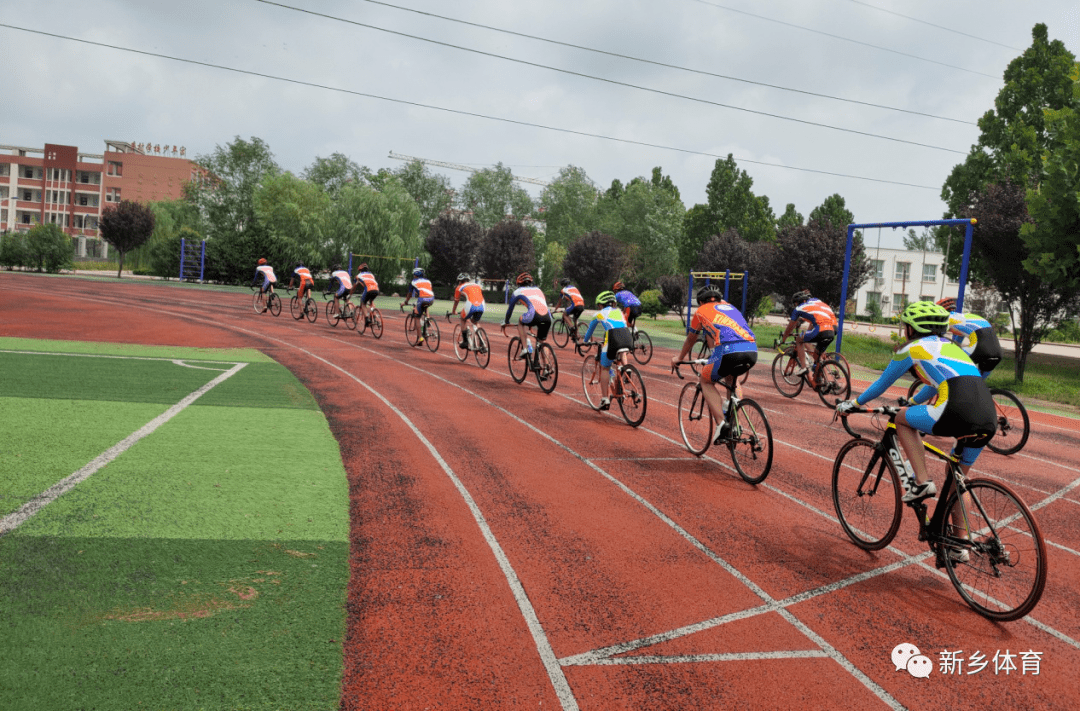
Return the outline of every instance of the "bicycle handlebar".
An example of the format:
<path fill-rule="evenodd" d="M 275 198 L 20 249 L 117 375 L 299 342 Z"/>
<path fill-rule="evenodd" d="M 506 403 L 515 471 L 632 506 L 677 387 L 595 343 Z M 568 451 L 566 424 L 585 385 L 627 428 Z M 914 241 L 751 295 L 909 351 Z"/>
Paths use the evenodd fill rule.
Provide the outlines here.
<path fill-rule="evenodd" d="M 710 359 L 694 359 L 696 360 L 683 361 L 679 361 L 672 366 L 672 372 L 676 374 L 681 379 L 686 379 L 681 374 L 679 367 L 683 365 L 703 365 L 708 363 Z"/>
<path fill-rule="evenodd" d="M 895 416 L 900 412 L 901 408 L 889 405 L 884 405 L 874 408 L 867 408 L 860 406 L 856 406 L 855 408 L 844 413 L 834 411 L 833 422 L 839 417 L 845 430 L 853 437 L 862 439 L 862 435 L 852 429 L 848 423 L 847 417 L 852 414 L 881 414 L 889 417 L 890 422 L 894 420 Z M 839 398 L 834 401 L 838 405 L 842 402 Z"/>

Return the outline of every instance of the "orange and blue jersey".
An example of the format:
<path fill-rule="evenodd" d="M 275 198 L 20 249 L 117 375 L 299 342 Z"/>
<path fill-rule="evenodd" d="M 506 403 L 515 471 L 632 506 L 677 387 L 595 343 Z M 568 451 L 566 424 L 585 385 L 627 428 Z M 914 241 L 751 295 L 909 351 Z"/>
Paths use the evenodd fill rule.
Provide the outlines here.
<path fill-rule="evenodd" d="M 455 307 L 459 301 L 465 300 L 468 304 L 468 308 L 463 307 L 461 313 L 462 319 L 468 318 L 475 315 L 483 315 L 485 308 L 485 302 L 482 288 L 477 282 L 465 282 L 456 287 L 454 294 Z"/>
<path fill-rule="evenodd" d="M 299 279 L 302 287 L 305 283 L 313 284 L 313 278 L 310 271 L 307 267 L 301 266 L 294 269 L 294 273 Z"/>
<path fill-rule="evenodd" d="M 253 287 L 262 278 L 261 290 L 265 291 L 270 285 L 277 282 L 277 279 L 271 266 L 267 265 L 257 266 L 255 275 L 252 283 Z"/>
<path fill-rule="evenodd" d="M 331 273 L 331 286 L 333 286 L 335 280 L 337 283 L 337 287 L 336 292 L 337 296 L 342 296 L 353 287 L 351 277 L 347 271 L 343 270 L 336 270 Z"/>
<path fill-rule="evenodd" d="M 835 314 L 828 304 L 816 298 L 812 298 L 797 306 L 792 312 L 791 321 L 803 320 L 810 325 L 803 337 L 807 339 L 815 337 L 822 331 L 835 331 L 838 324 Z"/>
<path fill-rule="evenodd" d="M 698 307 L 691 319 L 690 329 L 697 333 L 704 333 L 709 344 L 714 348 L 724 344 L 748 343 L 753 345 L 756 351 L 756 338 L 738 309 L 725 301 L 707 303 Z"/>
<path fill-rule="evenodd" d="M 370 292 L 379 292 L 379 285 L 373 274 L 369 271 L 357 272 L 357 286 L 361 283 L 364 285 L 361 293 L 361 297 L 365 296 Z"/>
<path fill-rule="evenodd" d="M 434 299 L 434 294 L 431 281 L 426 278 L 420 277 L 412 280 L 408 296 L 410 297 L 415 296 L 419 302 L 426 302 L 431 303 Z"/>
<path fill-rule="evenodd" d="M 573 307 L 584 307 L 584 300 L 578 289 L 574 285 L 570 285 L 563 288 L 560 293 L 561 297 L 569 301 Z"/>
<path fill-rule="evenodd" d="M 520 319 L 522 323 L 527 324 L 531 323 L 535 316 L 543 316 L 549 313 L 545 295 L 540 288 L 533 286 L 517 288 L 513 293 L 507 308 L 504 324 L 509 324 L 511 316 L 517 303 L 522 303 L 526 305 L 526 311 Z"/>

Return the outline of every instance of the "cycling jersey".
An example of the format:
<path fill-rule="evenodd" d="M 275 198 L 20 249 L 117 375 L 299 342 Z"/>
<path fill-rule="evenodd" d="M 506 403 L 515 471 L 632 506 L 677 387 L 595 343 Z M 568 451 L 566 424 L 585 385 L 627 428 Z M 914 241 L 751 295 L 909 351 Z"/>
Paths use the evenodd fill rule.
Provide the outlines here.
<path fill-rule="evenodd" d="M 352 288 L 352 283 L 351 278 L 348 272 L 343 270 L 337 270 L 332 272 L 331 277 L 331 287 L 333 287 L 335 280 L 337 284 L 336 294 L 339 298 Z"/>
<path fill-rule="evenodd" d="M 990 392 L 977 367 L 959 346 L 945 338 L 934 336 L 928 336 L 909 342 L 896 351 L 889 365 L 879 378 L 854 400 L 860 405 L 881 396 L 899 377 L 910 370 L 927 386 L 914 395 L 913 403 L 927 402 L 936 392 L 937 400 L 933 405 L 914 405 L 905 411 L 908 424 L 922 432 L 939 436 L 956 437 L 975 435 L 987 439 L 994 433 L 996 424 L 996 410 Z M 960 456 L 963 465 L 973 464 L 983 446 L 966 446 Z"/>
<path fill-rule="evenodd" d="M 584 307 L 584 300 L 579 291 L 575 286 L 570 285 L 561 289 L 561 299 L 567 299 L 573 307 Z"/>
<path fill-rule="evenodd" d="M 724 301 L 708 303 L 700 306 L 691 318 L 690 329 L 699 334 L 705 333 L 707 343 L 711 344 L 713 348 L 708 364 L 711 380 L 715 382 L 730 375 L 740 375 L 748 370 L 756 363 L 757 357 L 756 339 L 741 313 L 732 305 Z"/>
<path fill-rule="evenodd" d="M 297 275 L 301 282 L 308 281 L 313 281 L 313 278 L 311 274 L 309 269 L 301 266 L 295 269 L 293 273 Z"/>
<path fill-rule="evenodd" d="M 551 319 L 544 293 L 540 288 L 533 286 L 517 288 L 513 293 L 507 308 L 503 325 L 508 325 L 516 304 L 520 302 L 526 305 L 527 311 L 520 317 L 520 323 L 526 326 L 535 326 L 537 330 L 537 337 L 540 341 L 545 339 L 551 324 Z"/>
<path fill-rule="evenodd" d="M 976 315 L 952 312 L 949 319 L 949 333 L 952 340 L 964 350 L 978 367 L 985 378 L 999 364 L 1003 356 L 1002 349 L 994 328 L 987 320 Z"/>
<path fill-rule="evenodd" d="M 635 306 L 641 307 L 641 301 L 630 291 L 626 289 L 616 292 L 615 296 L 617 304 L 622 308 L 629 308 Z"/>
<path fill-rule="evenodd" d="M 632 348 L 632 336 L 622 313 L 616 306 L 605 306 L 593 316 L 583 340 L 588 343 L 598 326 L 604 330 L 604 339 L 600 350 L 601 364 L 606 367 L 613 363 L 619 349 L 624 348 L 628 349 Z"/>
<path fill-rule="evenodd" d="M 468 307 L 463 306 L 461 316 L 463 320 L 471 318 L 474 322 L 478 322 L 485 309 L 485 301 L 483 295 L 482 287 L 478 283 L 472 282 L 464 282 L 455 289 L 454 296 L 455 305 L 464 299 L 468 303 Z"/>
<path fill-rule="evenodd" d="M 834 335 L 838 322 L 833 310 L 824 302 L 816 298 L 812 298 L 793 309 L 790 320 L 795 321 L 801 320 L 809 324 L 809 328 L 803 336 L 803 341 L 812 341 L 823 332 L 832 331 Z"/>
<path fill-rule="evenodd" d="M 419 301 L 427 300 L 429 302 L 434 300 L 434 294 L 432 284 L 428 279 L 421 277 L 413 280 L 410 285 L 409 297 L 416 296 Z"/>
<path fill-rule="evenodd" d="M 255 276 L 252 283 L 253 287 L 262 278 L 261 290 L 265 291 L 270 285 L 277 282 L 277 278 L 273 271 L 272 267 L 268 265 L 257 266 Z"/>
<path fill-rule="evenodd" d="M 373 303 L 374 299 L 379 295 L 379 286 L 377 281 L 372 273 L 368 271 L 357 272 L 356 279 L 356 286 L 364 285 L 360 293 L 360 298 L 362 303 Z"/>

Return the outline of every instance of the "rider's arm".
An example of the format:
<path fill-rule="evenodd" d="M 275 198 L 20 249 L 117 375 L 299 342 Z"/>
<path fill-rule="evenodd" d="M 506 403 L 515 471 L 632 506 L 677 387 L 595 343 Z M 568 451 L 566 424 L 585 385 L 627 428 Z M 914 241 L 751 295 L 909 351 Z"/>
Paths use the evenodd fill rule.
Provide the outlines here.
<path fill-rule="evenodd" d="M 903 349 L 895 355 L 883 374 L 861 394 L 854 399 L 857 404 L 863 405 L 882 395 L 897 379 L 911 368 L 913 364 L 911 357 L 906 353 L 906 349 Z"/>
<path fill-rule="evenodd" d="M 591 338 L 597 326 L 600 322 L 599 318 L 594 317 L 590 322 L 589 326 L 583 338 L 584 342 L 588 342 Z"/>
<path fill-rule="evenodd" d="M 926 402 L 937 392 L 936 389 L 929 385 L 924 384 L 913 396 L 909 401 L 913 404 L 922 404 Z"/>
<path fill-rule="evenodd" d="M 503 325 L 509 325 L 514 308 L 517 302 L 525 300 L 525 297 L 521 295 L 516 295 L 511 300 L 507 306 L 507 308 L 504 320 Z"/>

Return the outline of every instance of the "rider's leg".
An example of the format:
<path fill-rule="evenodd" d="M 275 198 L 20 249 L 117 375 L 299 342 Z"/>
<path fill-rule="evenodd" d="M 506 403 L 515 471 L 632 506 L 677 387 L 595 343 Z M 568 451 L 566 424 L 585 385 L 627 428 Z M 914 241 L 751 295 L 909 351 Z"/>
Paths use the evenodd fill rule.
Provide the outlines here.
<path fill-rule="evenodd" d="M 915 483 L 913 490 L 919 490 L 925 483 L 930 486 L 930 495 L 936 494 L 936 488 L 929 479 L 925 452 L 922 442 L 920 430 L 909 424 L 907 414 L 912 408 L 902 408 L 895 420 L 897 437 L 911 466 L 914 471 Z"/>

